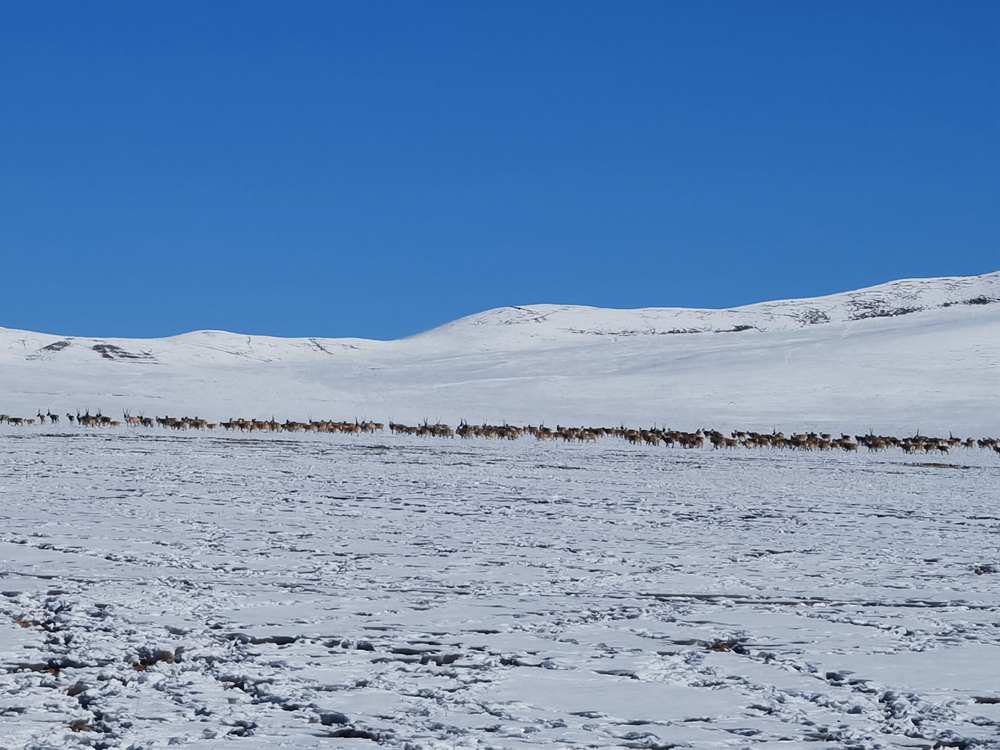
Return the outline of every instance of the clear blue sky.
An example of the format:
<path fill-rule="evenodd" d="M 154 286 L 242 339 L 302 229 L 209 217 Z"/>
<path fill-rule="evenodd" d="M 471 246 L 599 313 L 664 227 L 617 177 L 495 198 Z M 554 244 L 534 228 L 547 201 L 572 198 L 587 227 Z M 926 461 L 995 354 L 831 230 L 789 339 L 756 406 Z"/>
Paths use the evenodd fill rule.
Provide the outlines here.
<path fill-rule="evenodd" d="M 1000 3 L 990 2 L 473 2 L 74 2 L 5 5 L 0 29 L 0 325 L 78 335 L 159 336 L 205 327 L 281 335 L 397 337 L 496 305 L 548 302 L 620 306 L 728 306 L 771 298 L 827 293 L 900 277 L 981 273 L 1000 268 Z"/>

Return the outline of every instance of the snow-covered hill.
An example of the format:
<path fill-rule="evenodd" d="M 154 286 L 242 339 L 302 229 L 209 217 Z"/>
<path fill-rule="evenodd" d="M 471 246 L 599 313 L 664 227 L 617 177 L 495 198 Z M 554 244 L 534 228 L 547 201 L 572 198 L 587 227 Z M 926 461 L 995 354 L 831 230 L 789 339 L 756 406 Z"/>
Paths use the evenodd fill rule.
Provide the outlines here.
<path fill-rule="evenodd" d="M 198 414 L 211 417 L 248 414 L 296 418 L 355 417 L 417 419 L 627 423 L 797 428 L 1000 431 L 1000 272 L 972 277 L 905 280 L 821 298 L 769 302 L 725 310 L 663 308 L 616 310 L 559 304 L 492 309 L 403 340 L 289 339 L 203 331 L 162 339 L 133 340 L 66 337 L 0 328 L 0 413 L 89 410 Z"/>

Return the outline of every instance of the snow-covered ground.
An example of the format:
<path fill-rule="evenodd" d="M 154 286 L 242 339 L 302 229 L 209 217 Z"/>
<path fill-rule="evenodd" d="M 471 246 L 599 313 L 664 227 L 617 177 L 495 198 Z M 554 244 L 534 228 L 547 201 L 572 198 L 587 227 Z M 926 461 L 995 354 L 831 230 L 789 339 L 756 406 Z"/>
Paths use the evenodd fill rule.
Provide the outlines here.
<path fill-rule="evenodd" d="M 907 280 L 817 299 L 770 302 L 729 310 L 644 309 L 617 310 L 551 305 L 501 308 L 468 317 L 398 342 L 351 339 L 284 339 L 205 331 L 157 340 L 84 339 L 0 329 L 0 413 L 32 415 L 39 410 L 61 413 L 87 409 L 117 416 L 122 412 L 225 417 L 372 419 L 539 423 L 663 425 L 691 429 L 703 424 L 720 429 L 865 431 L 991 434 L 997 432 L 1000 409 L 1000 272 L 976 277 Z"/>
<path fill-rule="evenodd" d="M 1000 747 L 1000 512 L 997 505 L 1000 459 L 984 450 L 959 450 L 947 457 L 641 448 L 612 439 L 589 445 L 316 435 L 258 437 L 133 431 L 6 428 L 0 436 L 0 748 L 266 748 L 393 747 L 838 748 Z M 988 319 L 964 310 L 961 324 L 981 333 Z"/>
<path fill-rule="evenodd" d="M 0 428 L 0 749 L 308 747 L 741 747 L 1000 747 L 1000 512 L 997 507 L 1000 460 L 993 451 L 954 449 L 948 456 L 641 447 L 611 437 L 592 444 L 421 439 L 387 435 L 169 433 L 156 430 L 75 428 L 61 425 Z M 85 339 L 0 329 L 0 413 L 31 417 L 37 410 L 306 419 L 372 419 L 694 427 L 974 435 L 1000 434 L 1000 273 L 976 277 L 903 281 L 819 299 L 765 303 L 732 310 L 614 310 L 548 305 L 494 309 L 400 341 L 285 339 L 203 331 L 160 340 Z"/>

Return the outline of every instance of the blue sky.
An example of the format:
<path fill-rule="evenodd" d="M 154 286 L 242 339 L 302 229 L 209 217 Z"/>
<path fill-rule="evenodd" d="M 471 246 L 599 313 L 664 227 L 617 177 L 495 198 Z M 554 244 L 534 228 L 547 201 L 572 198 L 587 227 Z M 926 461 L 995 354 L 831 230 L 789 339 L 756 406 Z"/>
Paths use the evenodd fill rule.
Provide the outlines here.
<path fill-rule="evenodd" d="M 996 42 L 1000 3 L 554 2 L 368 2 L 19 3 L 5 8 L 0 35 L 0 325 L 78 335 L 159 336 L 205 327 L 275 335 L 398 337 L 492 306 L 549 302 L 618 306 L 729 306 L 767 299 L 828 293 L 900 277 L 980 273 L 1000 269 L 1000 60 Z"/>

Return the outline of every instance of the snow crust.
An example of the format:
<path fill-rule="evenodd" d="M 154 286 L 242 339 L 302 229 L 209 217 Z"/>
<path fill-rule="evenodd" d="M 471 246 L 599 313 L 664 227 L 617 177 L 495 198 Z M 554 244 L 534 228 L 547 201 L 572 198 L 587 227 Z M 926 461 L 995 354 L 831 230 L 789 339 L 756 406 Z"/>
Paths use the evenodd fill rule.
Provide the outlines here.
<path fill-rule="evenodd" d="M 7 748 L 313 748 L 344 747 L 459 748 L 607 747 L 782 748 L 995 747 L 1000 743 L 1000 604 L 997 494 L 1000 462 L 987 451 L 959 450 L 938 462 L 902 455 L 643 448 L 611 439 L 588 445 L 333 435 L 257 436 L 0 428 L 0 746 Z"/>

